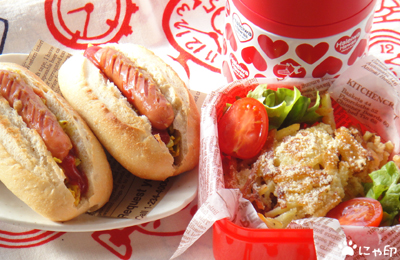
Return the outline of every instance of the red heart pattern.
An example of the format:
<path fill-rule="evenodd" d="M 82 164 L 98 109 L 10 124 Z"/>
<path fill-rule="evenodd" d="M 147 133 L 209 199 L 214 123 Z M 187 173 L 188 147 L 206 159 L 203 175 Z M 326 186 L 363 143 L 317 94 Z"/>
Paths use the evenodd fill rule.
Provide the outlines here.
<path fill-rule="evenodd" d="M 312 75 L 315 78 L 321 78 L 325 76 L 326 74 L 333 75 L 334 75 L 339 72 L 343 64 L 343 62 L 339 59 L 335 57 L 331 56 L 330 56 L 323 61 L 313 70 Z"/>
<path fill-rule="evenodd" d="M 240 42 L 247 42 L 252 40 L 253 38 L 254 33 L 250 25 L 246 23 L 242 23 L 240 17 L 235 12 L 232 16 L 232 25 L 236 34 L 236 36 Z"/>
<path fill-rule="evenodd" d="M 345 54 L 349 53 L 355 45 L 359 38 L 361 34 L 361 29 L 359 28 L 355 30 L 351 36 L 344 36 L 339 39 L 335 44 L 335 50 L 340 53 Z"/>
<path fill-rule="evenodd" d="M 319 43 L 313 47 L 312 45 L 308 44 L 302 44 L 296 47 L 295 51 L 298 57 L 304 61 L 309 64 L 313 64 L 316 62 L 325 55 L 329 48 L 329 44 L 325 42 L 321 42 Z"/>
<path fill-rule="evenodd" d="M 230 23 L 227 23 L 225 27 L 225 38 L 228 40 L 233 51 L 236 52 L 237 50 L 237 43 L 233 33 L 232 27 Z"/>
<path fill-rule="evenodd" d="M 370 33 L 372 28 L 373 24 L 374 15 L 371 15 L 366 24 L 365 31 L 366 33 Z"/>
<path fill-rule="evenodd" d="M 275 59 L 280 57 L 287 53 L 289 49 L 289 48 L 288 44 L 284 41 L 282 40 L 272 41 L 268 36 L 264 35 L 260 35 L 258 38 L 258 43 L 261 48 L 270 59 Z"/>
<path fill-rule="evenodd" d="M 256 73 L 254 77 L 257 78 L 266 78 L 266 76 L 262 74 L 257 73 L 257 75 Z"/>
<path fill-rule="evenodd" d="M 353 65 L 357 58 L 362 56 L 364 53 L 367 47 L 367 41 L 366 39 L 362 39 L 357 46 L 353 52 L 348 60 L 347 64 L 350 66 Z"/>
<path fill-rule="evenodd" d="M 241 55 L 242 55 L 242 59 L 247 63 L 250 64 L 252 63 L 257 70 L 260 71 L 265 71 L 267 68 L 267 64 L 265 60 L 259 52 L 254 46 L 250 46 L 243 49 Z"/>
<path fill-rule="evenodd" d="M 229 1 L 226 1 L 225 9 L 226 13 L 226 17 L 229 17 L 231 12 L 231 10 L 230 6 Z"/>
<path fill-rule="evenodd" d="M 246 65 L 242 63 L 239 63 L 236 57 L 231 52 L 230 57 L 230 64 L 233 71 L 233 73 L 237 79 L 243 79 L 248 78 L 249 74 L 249 71 Z"/>
<path fill-rule="evenodd" d="M 226 40 L 224 37 L 222 44 L 222 55 L 226 55 L 228 50 L 227 49 L 227 45 Z"/>
<path fill-rule="evenodd" d="M 228 83 L 232 82 L 233 80 L 232 74 L 231 74 L 228 63 L 225 61 L 223 61 L 222 68 L 222 73 L 225 78 L 226 78 Z"/>
<path fill-rule="evenodd" d="M 224 54 L 226 63 L 222 65 L 222 70 L 230 73 L 233 80 L 251 77 L 277 77 L 282 79 L 286 77 L 299 78 L 311 77 L 315 78 L 319 78 L 328 76 L 337 77 L 342 70 L 353 64 L 360 57 L 365 54 L 368 47 L 367 38 L 371 30 L 371 26 L 373 22 L 374 15 L 371 15 L 356 27 L 339 34 L 320 39 L 294 39 L 283 37 L 277 37 L 254 26 L 249 20 L 245 19 L 237 13 L 233 12 L 228 17 L 232 18 L 232 22 L 224 25 L 226 33 L 225 37 L 227 49 L 233 50 L 232 52 L 226 51 Z M 238 36 L 239 31 L 244 36 Z"/>

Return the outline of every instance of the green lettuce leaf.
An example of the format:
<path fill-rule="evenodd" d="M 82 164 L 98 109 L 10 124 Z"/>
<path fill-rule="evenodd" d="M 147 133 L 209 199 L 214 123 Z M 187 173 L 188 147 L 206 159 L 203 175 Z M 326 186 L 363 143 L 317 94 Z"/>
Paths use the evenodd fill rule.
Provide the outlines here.
<path fill-rule="evenodd" d="M 389 222 L 393 222 L 395 216 L 399 213 L 400 207 L 400 185 L 398 182 L 400 178 L 400 174 L 399 170 L 393 161 L 390 161 L 379 170 L 373 172 L 369 175 L 373 181 L 372 185 L 370 184 L 365 184 L 364 188 L 366 192 L 366 197 L 372 198 L 377 200 L 381 203 L 383 210 L 386 214 L 385 214 L 385 226 Z"/>
<path fill-rule="evenodd" d="M 283 128 L 295 123 L 305 123 L 312 124 L 321 120 L 322 117 L 316 111 L 320 105 L 320 99 L 319 92 L 317 92 L 317 97 L 314 106 L 309 107 L 311 100 L 304 96 L 302 96 L 300 91 L 295 86 L 293 90 L 285 88 L 280 88 L 275 91 L 267 88 L 267 84 L 260 84 L 257 88 L 248 93 L 247 97 L 251 97 L 256 99 L 263 103 L 267 111 L 269 119 L 269 129 L 278 129 Z"/>
<path fill-rule="evenodd" d="M 394 212 L 390 214 L 386 213 L 388 212 L 383 212 L 383 216 L 380 225 L 382 227 L 395 225 L 396 221 L 397 222 L 396 218 L 395 218 L 398 212 Z"/>

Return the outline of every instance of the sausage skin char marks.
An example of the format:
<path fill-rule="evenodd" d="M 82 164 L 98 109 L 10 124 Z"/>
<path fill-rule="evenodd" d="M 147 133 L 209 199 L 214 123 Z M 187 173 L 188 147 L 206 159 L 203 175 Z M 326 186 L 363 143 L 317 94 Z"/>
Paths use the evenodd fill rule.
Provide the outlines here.
<path fill-rule="evenodd" d="M 24 82 L 17 73 L 4 70 L 0 70 L 0 93 L 18 113 L 29 128 L 36 130 L 43 140 L 47 148 L 63 170 L 67 179 L 66 184 L 69 189 L 74 192 L 77 198 L 76 202 L 79 203 L 80 197 L 86 193 L 88 188 L 88 181 L 86 175 L 78 169 L 73 145 L 69 137 L 64 131 L 54 114 L 46 106 L 44 100 L 44 94 L 38 89 L 34 89 Z"/>
<path fill-rule="evenodd" d="M 174 112 L 171 105 L 163 95 L 157 85 L 146 70 L 136 67 L 134 63 L 122 53 L 114 49 L 107 47 L 103 48 L 96 46 L 91 46 L 86 49 L 84 56 L 90 60 L 102 73 L 116 85 L 123 94 L 139 113 L 146 116 L 149 120 L 154 128 L 161 130 L 165 130 L 171 125 L 174 120 Z"/>
<path fill-rule="evenodd" d="M 52 154 L 55 157 L 62 161 L 67 155 L 72 147 L 70 139 L 63 130 L 55 116 L 46 106 L 42 101 L 43 95 L 39 90 L 35 93 L 32 88 L 28 87 L 19 77 L 16 73 L 5 71 L 0 71 L 1 94 L 18 113 L 29 128 L 34 129 L 41 135 L 48 149 Z"/>

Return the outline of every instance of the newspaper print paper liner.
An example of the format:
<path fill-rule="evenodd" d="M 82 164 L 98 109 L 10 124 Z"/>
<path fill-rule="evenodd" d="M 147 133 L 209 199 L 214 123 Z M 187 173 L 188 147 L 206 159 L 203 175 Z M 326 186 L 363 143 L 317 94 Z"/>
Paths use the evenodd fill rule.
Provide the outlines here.
<path fill-rule="evenodd" d="M 25 227 L 44 230 L 70 232 L 88 232 L 121 228 L 142 224 L 164 218 L 174 214 L 178 212 L 190 203 L 197 196 L 198 180 L 198 168 L 184 173 L 178 176 L 172 177 L 172 185 L 161 200 L 149 213 L 145 218 L 141 219 L 117 218 L 92 216 L 88 214 L 83 214 L 67 222 L 61 223 L 51 221 L 41 216 L 30 208 L 12 193 L 0 182 L 0 220 L 12 224 Z M 0 62 L 13 62 L 22 65 L 28 56 L 27 54 L 5 54 L 0 56 Z"/>
<path fill-rule="evenodd" d="M 312 89 L 322 91 L 327 90 L 333 99 L 345 106 L 350 104 L 342 101 L 344 88 L 349 93 L 376 110 L 376 118 L 381 118 L 379 122 L 370 123 L 355 114 L 351 115 L 361 123 L 366 125 L 370 131 L 375 132 L 382 137 L 383 141 L 387 141 L 389 136 L 395 147 L 395 153 L 399 153 L 399 143 L 400 121 L 397 117 L 400 111 L 400 99 L 396 87 L 400 86 L 399 79 L 378 60 L 372 56 L 368 56 L 361 59 L 337 79 L 289 79 L 281 81 L 263 78 L 235 81 L 228 85 L 219 88 L 208 95 L 202 106 L 201 125 L 201 148 L 199 171 L 199 205 L 201 206 L 189 225 L 173 258 L 181 254 L 216 221 L 223 218 L 228 218 L 233 222 L 241 226 L 240 221 L 249 223 L 249 228 L 265 228 L 265 224 L 260 220 L 250 202 L 242 198 L 238 190 L 224 189 L 223 171 L 218 142 L 217 122 L 227 101 L 232 102 L 236 96 L 242 96 L 259 84 L 285 84 L 294 85 L 303 83 L 302 88 L 303 94 L 313 97 Z M 293 221 L 290 225 L 291 228 L 314 228 L 314 241 L 318 259 L 344 259 L 348 255 L 366 255 L 367 252 L 376 259 L 385 259 L 389 256 L 384 254 L 385 246 L 392 248 L 396 246 L 400 247 L 400 235 L 395 235 L 400 229 L 400 225 L 388 228 L 350 227 L 341 227 L 337 220 L 326 218 L 310 218 Z M 390 101 L 393 105 L 390 109 L 377 103 L 378 98 L 373 94 Z M 371 92 L 363 97 L 354 92 L 360 90 L 360 85 Z M 372 254 L 372 249 L 381 250 L 382 256 Z M 358 90 L 356 90 L 354 82 L 357 82 Z M 389 240 L 393 244 L 386 244 Z M 368 246 L 370 252 L 365 251 Z M 340 124 L 346 125 L 346 121 Z"/>

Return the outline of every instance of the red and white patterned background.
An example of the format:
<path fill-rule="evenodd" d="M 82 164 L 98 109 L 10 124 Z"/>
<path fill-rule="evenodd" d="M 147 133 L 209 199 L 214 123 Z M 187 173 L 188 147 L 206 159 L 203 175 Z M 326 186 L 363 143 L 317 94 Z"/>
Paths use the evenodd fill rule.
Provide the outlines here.
<path fill-rule="evenodd" d="M 16 0 L 2 2 L 0 10 L 0 54 L 17 53 L 28 53 L 39 39 L 71 53 L 80 52 L 88 43 L 129 42 L 140 44 L 165 55 L 168 63 L 176 69 L 183 79 L 187 81 L 189 88 L 207 93 L 225 83 L 225 78 L 220 75 L 222 59 L 225 0 L 125 0 L 103 1 L 98 0 L 78 1 L 56 0 Z M 141 225 L 106 231 L 69 233 L 37 230 L 13 225 L 0 221 L 0 259 L 97 259 L 169 259 L 178 247 L 181 238 L 190 220 L 197 210 L 197 203 L 196 199 L 181 211 L 171 216 Z M 400 78 L 400 0 L 382 0 L 377 3 L 369 48 L 371 53 L 383 61 L 396 75 Z M 212 232 L 210 230 L 178 259 L 213 259 L 212 248 Z"/>

